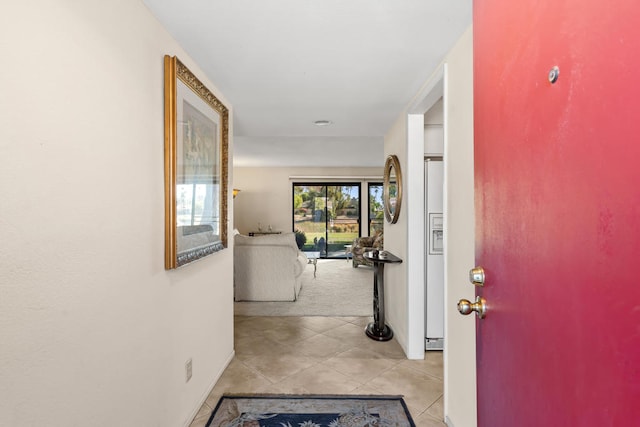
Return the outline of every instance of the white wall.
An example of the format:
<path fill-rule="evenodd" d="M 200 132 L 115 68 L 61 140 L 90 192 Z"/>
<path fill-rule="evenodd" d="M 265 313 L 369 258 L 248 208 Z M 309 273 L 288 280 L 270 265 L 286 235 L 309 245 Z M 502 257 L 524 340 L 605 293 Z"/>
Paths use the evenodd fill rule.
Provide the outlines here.
<path fill-rule="evenodd" d="M 384 248 L 404 260 L 402 264 L 392 264 L 385 268 L 385 310 L 386 320 L 394 332 L 395 337 L 406 353 L 408 353 L 408 313 L 409 309 L 407 271 L 409 267 L 409 261 L 407 257 L 408 225 L 407 218 L 409 209 L 425 209 L 418 207 L 419 201 L 411 200 L 411 182 L 413 178 L 407 169 L 407 114 L 403 112 L 385 136 L 385 157 L 389 155 L 396 155 L 399 161 L 403 182 L 403 198 L 397 223 L 393 224 L 384 221 Z"/>
<path fill-rule="evenodd" d="M 0 36 L 3 65 L 0 69 L 0 158 L 0 191 L 2 208 L 0 230 L 0 426 L 181 426 L 189 421 L 233 354 L 232 248 L 170 273 L 164 270 L 163 111 L 163 54 L 176 55 L 230 107 L 229 103 L 138 0 L 48 2 L 25 0 L 4 5 L 0 19 Z M 193 379 L 185 384 L 185 359 L 193 358 Z"/>
<path fill-rule="evenodd" d="M 468 271 L 473 267 L 475 242 L 474 205 L 473 113 L 473 40 L 471 26 L 446 57 L 447 71 L 445 79 L 445 170 L 445 225 L 446 229 L 444 245 L 445 249 L 445 412 L 450 426 L 476 427 L 475 319 L 471 316 L 463 316 L 458 313 L 456 307 L 458 300 L 462 298 L 474 300 L 475 288 L 468 281 Z"/>
<path fill-rule="evenodd" d="M 292 181 L 289 177 L 324 177 L 318 179 L 326 181 L 333 179 L 344 181 L 360 180 L 364 183 L 367 176 L 374 181 L 382 182 L 382 172 L 384 159 L 380 159 L 381 166 L 377 168 L 328 168 L 278 167 L 261 168 L 255 167 L 235 167 L 233 187 L 242 190 L 234 200 L 235 215 L 233 224 L 244 234 L 257 230 L 259 221 L 265 229 L 270 225 L 276 230 L 288 232 L 292 231 Z M 362 235 L 367 235 L 366 222 L 366 209 L 363 203 Z M 361 188 L 362 193 L 366 195 L 367 187 L 363 184 Z M 312 181 L 314 180 L 300 178 L 295 181 Z"/>

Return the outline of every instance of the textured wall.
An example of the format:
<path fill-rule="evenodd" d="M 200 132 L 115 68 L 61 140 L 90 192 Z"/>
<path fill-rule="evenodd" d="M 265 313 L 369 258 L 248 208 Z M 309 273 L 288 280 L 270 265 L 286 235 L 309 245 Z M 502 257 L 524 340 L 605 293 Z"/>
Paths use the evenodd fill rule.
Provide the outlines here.
<path fill-rule="evenodd" d="M 401 114 L 385 137 L 385 158 L 389 155 L 396 155 L 400 163 L 403 182 L 403 198 L 397 223 L 392 225 L 385 220 L 384 225 L 385 249 L 404 260 L 402 264 L 392 264 L 385 268 L 385 300 L 386 306 L 385 310 L 387 323 L 392 327 L 396 338 L 406 353 L 407 352 L 409 328 L 408 289 L 407 271 L 408 267 L 407 244 L 409 231 L 407 218 L 409 210 L 410 202 L 407 191 L 413 178 L 422 181 L 421 177 L 409 177 L 407 166 L 407 116 L 406 111 Z M 416 212 L 420 216 L 420 210 Z"/>
<path fill-rule="evenodd" d="M 24 1 L 5 6 L 0 19 L 0 36 L 4 66 L 0 68 L 0 155 L 4 162 L 0 174 L 1 203 L 0 236 L 0 425 L 178 426 L 188 422 L 232 354 L 232 250 L 226 250 L 177 271 L 164 271 L 163 108 L 163 54 L 176 54 L 216 92 L 215 88 L 139 1 L 40 2 Z M 192 358 L 194 376 L 187 385 L 184 380 L 185 359 Z"/>

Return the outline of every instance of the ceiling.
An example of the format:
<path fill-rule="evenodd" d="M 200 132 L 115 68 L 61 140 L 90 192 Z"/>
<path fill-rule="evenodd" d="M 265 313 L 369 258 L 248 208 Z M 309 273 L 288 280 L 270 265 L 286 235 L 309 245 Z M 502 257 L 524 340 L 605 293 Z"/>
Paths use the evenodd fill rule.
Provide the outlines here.
<path fill-rule="evenodd" d="M 383 136 L 471 22 L 472 0 L 142 0 L 145 4 L 229 101 L 234 108 L 234 166 L 380 166 L 384 165 Z M 332 125 L 320 127 L 313 124 L 318 120 L 330 120 Z"/>

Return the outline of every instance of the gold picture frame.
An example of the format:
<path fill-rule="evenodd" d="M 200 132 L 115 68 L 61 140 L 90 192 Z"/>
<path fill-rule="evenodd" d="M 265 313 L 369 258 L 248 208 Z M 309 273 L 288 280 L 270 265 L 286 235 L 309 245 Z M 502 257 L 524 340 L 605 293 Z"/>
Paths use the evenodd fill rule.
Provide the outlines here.
<path fill-rule="evenodd" d="M 394 224 L 398 222 L 402 201 L 403 186 L 402 183 L 402 176 L 399 159 L 394 155 L 389 155 L 385 161 L 384 172 L 383 197 L 383 201 L 385 217 L 389 223 Z"/>
<path fill-rule="evenodd" d="M 227 107 L 175 56 L 164 55 L 165 143 L 165 269 L 174 269 L 219 251 L 227 247 L 228 149 L 229 115 Z"/>

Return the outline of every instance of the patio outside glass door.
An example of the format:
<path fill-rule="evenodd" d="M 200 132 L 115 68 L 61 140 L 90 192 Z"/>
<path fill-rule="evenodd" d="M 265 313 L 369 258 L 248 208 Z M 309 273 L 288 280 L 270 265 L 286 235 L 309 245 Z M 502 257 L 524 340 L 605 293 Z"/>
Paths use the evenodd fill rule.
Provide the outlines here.
<path fill-rule="evenodd" d="M 359 237 L 360 233 L 359 227 L 360 225 L 360 184 L 341 184 L 335 185 L 327 186 L 327 240 L 328 244 L 327 251 L 327 257 L 332 258 L 344 258 L 346 255 L 345 246 L 351 244 L 355 238 Z"/>
<path fill-rule="evenodd" d="M 355 238 L 360 235 L 360 184 L 346 183 L 331 184 L 305 183 L 294 183 L 293 188 L 293 204 L 294 230 L 303 235 L 304 244 L 303 251 L 318 251 L 321 258 L 342 258 L 346 257 L 345 246 L 351 244 Z"/>

